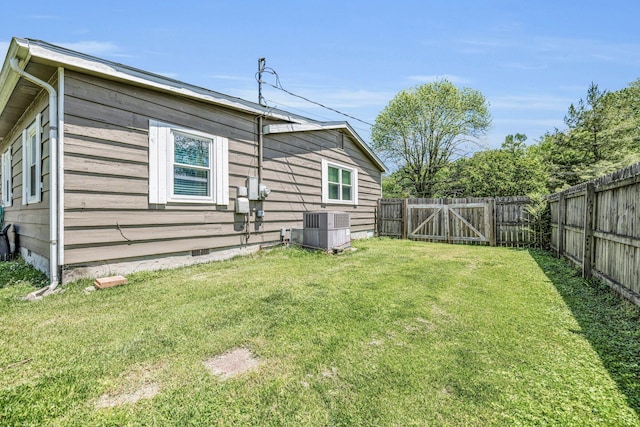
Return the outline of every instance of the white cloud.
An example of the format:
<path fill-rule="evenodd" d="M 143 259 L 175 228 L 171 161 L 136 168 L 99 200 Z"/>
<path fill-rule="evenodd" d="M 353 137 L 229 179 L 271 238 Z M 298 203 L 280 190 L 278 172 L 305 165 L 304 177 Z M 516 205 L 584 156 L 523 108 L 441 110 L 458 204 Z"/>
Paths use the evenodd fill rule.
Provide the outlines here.
<path fill-rule="evenodd" d="M 640 43 L 628 43 L 612 42 L 596 39 L 556 37 L 526 37 L 510 38 L 505 37 L 501 38 L 485 38 L 463 39 L 457 41 L 460 52 L 468 54 L 483 54 L 496 53 L 511 54 L 517 56 L 526 55 L 527 61 L 511 63 L 513 68 L 526 67 L 524 69 L 543 69 L 537 67 L 540 62 L 545 63 L 549 61 L 562 62 L 601 62 L 636 64 L 640 63 Z M 504 65 L 508 67 L 510 62 Z"/>
<path fill-rule="evenodd" d="M 542 127 L 547 129 L 560 128 L 565 126 L 564 120 L 555 118 L 553 119 L 534 119 L 518 118 L 516 119 L 495 119 L 491 121 L 494 126 L 513 125 L 521 125 L 524 127 Z"/>
<path fill-rule="evenodd" d="M 574 100 L 569 98 L 542 94 L 544 95 L 513 95 L 490 97 L 489 101 L 492 109 L 517 110 L 536 110 L 551 111 L 566 112 L 567 108 Z"/>
<path fill-rule="evenodd" d="M 549 67 L 545 64 L 538 63 L 512 62 L 508 62 L 510 63 L 505 63 L 500 66 L 503 68 L 514 69 L 518 70 L 527 71 L 537 71 L 546 69 Z"/>
<path fill-rule="evenodd" d="M 459 40 L 458 42 L 461 46 L 461 52 L 471 54 L 485 54 L 496 50 L 500 50 L 514 47 L 515 45 L 514 41 L 510 39 L 509 40 L 497 38 L 491 39 L 486 39 L 477 38 L 473 39 L 467 39 Z"/>
<path fill-rule="evenodd" d="M 209 75 L 206 77 L 213 79 L 220 80 L 241 81 L 251 81 L 256 80 L 251 78 L 239 76 L 220 74 L 212 74 L 214 75 Z"/>
<path fill-rule="evenodd" d="M 406 77 L 408 80 L 413 81 L 420 83 L 426 83 L 440 81 L 445 79 L 455 84 L 467 84 L 471 83 L 471 80 L 465 77 L 447 74 L 441 75 L 414 75 Z"/>

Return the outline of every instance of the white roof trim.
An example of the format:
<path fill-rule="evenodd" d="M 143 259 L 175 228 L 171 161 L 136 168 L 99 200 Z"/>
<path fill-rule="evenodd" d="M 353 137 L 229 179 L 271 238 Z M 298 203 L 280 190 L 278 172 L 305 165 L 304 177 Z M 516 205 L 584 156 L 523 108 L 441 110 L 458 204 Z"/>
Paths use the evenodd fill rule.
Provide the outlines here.
<path fill-rule="evenodd" d="M 18 58 L 21 62 L 21 66 L 26 64 L 29 58 L 28 51 L 24 54 L 25 58 L 20 58 L 19 52 L 21 47 L 17 44 L 11 43 L 8 50 L 7 55 L 0 71 L 0 112 L 3 112 L 21 76 L 11 70 L 10 63 L 10 59 L 14 57 Z M 0 137 L 0 143 L 4 139 Z"/>
<path fill-rule="evenodd" d="M 182 82 L 102 59 L 69 50 L 43 42 L 32 40 L 15 38 L 16 42 L 27 45 L 31 56 L 55 63 L 71 70 L 77 69 L 87 73 L 110 77 L 150 87 L 164 91 L 221 105 L 234 109 L 284 120 L 300 123 L 304 121 L 295 116 L 279 110 L 274 111 L 246 101 Z"/>
<path fill-rule="evenodd" d="M 278 124 L 264 126 L 264 133 L 275 133 L 338 129 L 346 130 L 357 142 L 365 152 L 382 171 L 386 172 L 385 165 L 347 122 L 320 122 L 281 110 L 264 107 L 255 103 L 161 76 L 131 67 L 95 57 L 37 40 L 13 38 L 4 64 L 0 74 L 0 83 L 2 87 L 0 94 L 0 112 L 3 111 L 13 90 L 19 79 L 8 67 L 9 57 L 17 57 L 23 61 L 25 67 L 30 59 L 35 58 L 52 65 L 103 77 L 105 76 L 177 95 L 223 106 L 248 113 L 290 122 L 289 124 Z"/>
<path fill-rule="evenodd" d="M 267 125 L 263 127 L 263 133 L 265 134 L 289 133 L 310 131 L 321 130 L 338 129 L 345 128 L 345 124 L 333 124 L 309 123 L 299 124 L 301 123 L 291 123 L 287 124 L 273 124 Z"/>

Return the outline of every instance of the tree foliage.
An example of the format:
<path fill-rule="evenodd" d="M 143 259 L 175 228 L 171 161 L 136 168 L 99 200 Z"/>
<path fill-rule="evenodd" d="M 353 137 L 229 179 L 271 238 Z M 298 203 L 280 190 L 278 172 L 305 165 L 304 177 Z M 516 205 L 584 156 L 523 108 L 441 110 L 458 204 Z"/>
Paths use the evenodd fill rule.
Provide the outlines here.
<path fill-rule="evenodd" d="M 467 88 L 459 89 L 449 81 L 444 80 L 426 84 L 398 93 L 378 116 L 372 130 L 373 147 L 398 166 L 399 181 L 411 182 L 413 196 L 420 197 L 433 197 L 439 172 L 446 168 L 465 143 L 474 142 L 485 133 L 491 122 L 488 103 L 480 92 Z"/>
<path fill-rule="evenodd" d="M 507 135 L 501 148 L 476 152 L 472 157 L 459 159 L 452 164 L 446 186 L 442 191 L 443 195 L 454 197 L 499 197 L 525 195 L 534 192 L 545 192 L 547 176 L 540 159 L 530 150 L 525 146 L 526 136 L 522 134 Z"/>
<path fill-rule="evenodd" d="M 549 171 L 550 175 L 547 187 L 552 192 L 589 180 L 631 164 L 640 160 L 640 79 L 625 88 L 614 92 L 600 91 L 596 84 L 592 83 L 588 89 L 586 99 L 581 99 L 577 105 L 571 105 L 565 117 L 566 130 L 561 131 L 557 129 L 544 135 L 539 143 L 538 152 L 543 163 Z"/>
<path fill-rule="evenodd" d="M 640 161 L 640 78 L 625 88 L 614 92 L 600 90 L 597 84 L 592 83 L 587 90 L 586 97 L 569 106 L 564 118 L 566 129 L 556 129 L 543 135 L 536 144 L 526 145 L 527 136 L 519 133 L 507 136 L 499 149 L 479 151 L 470 156 L 461 156 L 460 150 L 465 142 L 473 141 L 485 132 L 490 122 L 487 103 L 479 92 L 469 89 L 457 89 L 451 82 L 443 81 L 424 85 L 399 93 L 377 118 L 372 134 L 375 147 L 400 167 L 383 181 L 384 197 L 488 197 L 551 193 L 597 177 Z"/>

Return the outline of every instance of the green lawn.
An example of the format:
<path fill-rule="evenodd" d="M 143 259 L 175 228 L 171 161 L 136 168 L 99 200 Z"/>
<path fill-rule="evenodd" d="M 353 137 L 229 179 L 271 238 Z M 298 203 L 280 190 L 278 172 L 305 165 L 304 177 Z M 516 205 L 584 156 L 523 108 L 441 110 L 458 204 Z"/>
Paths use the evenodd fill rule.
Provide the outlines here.
<path fill-rule="evenodd" d="M 31 304 L 18 299 L 32 289 L 26 281 L 0 288 L 0 425 L 398 425 L 640 425 L 640 312 L 599 285 L 584 283 L 566 263 L 538 251 L 372 239 L 354 243 L 358 251 L 332 256 L 293 249 L 277 249 L 234 260 L 168 271 L 130 275 L 128 285 L 85 294 L 89 281 L 68 285 L 65 292 Z M 237 347 L 249 348 L 261 362 L 257 368 L 225 381 L 209 374 L 202 361 Z M 154 397 L 102 408 L 102 398 L 135 394 L 151 384 L 158 392 Z"/>

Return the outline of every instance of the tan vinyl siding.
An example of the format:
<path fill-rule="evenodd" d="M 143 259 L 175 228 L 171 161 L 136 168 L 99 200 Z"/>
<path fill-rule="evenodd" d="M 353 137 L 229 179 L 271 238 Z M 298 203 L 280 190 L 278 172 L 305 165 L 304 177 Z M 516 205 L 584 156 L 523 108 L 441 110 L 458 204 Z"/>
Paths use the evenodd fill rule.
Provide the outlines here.
<path fill-rule="evenodd" d="M 279 241 L 281 228 L 301 227 L 304 211 L 321 209 L 346 210 L 352 214 L 353 232 L 373 230 L 376 201 L 380 194 L 380 172 L 354 142 L 344 136 L 345 150 L 337 149 L 338 131 L 327 131 L 266 135 L 264 145 L 263 181 L 272 191 L 265 202 L 252 202 L 252 207 L 265 210 L 265 218 L 261 222 L 251 215 L 250 236 L 243 228 L 244 216 L 234 214 L 236 187 L 245 185 L 246 177 L 258 175 L 257 121 L 255 116 L 242 112 L 68 71 L 65 80 L 65 262 L 67 266 L 84 265 L 171 254 L 184 254 L 197 249 L 222 249 Z M 229 205 L 171 203 L 164 205 L 149 205 L 148 127 L 150 119 L 185 127 L 229 139 Z M 321 204 L 321 162 L 322 158 L 359 168 L 359 203 L 358 207 Z"/>
<path fill-rule="evenodd" d="M 11 206 L 5 208 L 5 214 L 4 218 L 5 224 L 14 224 L 17 235 L 17 242 L 18 246 L 47 259 L 49 258 L 49 204 L 50 200 L 49 129 L 49 120 L 48 97 L 41 93 L 24 113 L 4 140 L 10 141 L 12 154 L 12 179 L 13 197 Z M 41 113 L 41 153 L 42 159 L 41 170 L 42 194 L 40 202 L 27 205 L 23 205 L 23 174 L 22 161 L 23 157 L 22 140 L 22 132 L 33 123 L 38 113 Z M 6 143 L 0 146 L 0 152 L 4 152 L 10 146 Z"/>

